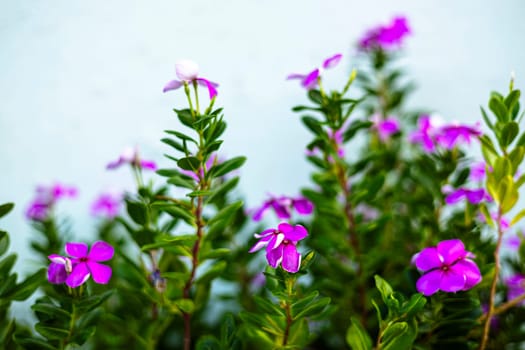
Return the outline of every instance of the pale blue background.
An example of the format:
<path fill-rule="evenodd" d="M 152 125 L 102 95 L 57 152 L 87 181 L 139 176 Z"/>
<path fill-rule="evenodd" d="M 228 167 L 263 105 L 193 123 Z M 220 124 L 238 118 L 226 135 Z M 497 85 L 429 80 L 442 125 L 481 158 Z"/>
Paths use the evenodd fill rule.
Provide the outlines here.
<path fill-rule="evenodd" d="M 168 165 L 161 155 L 169 149 L 159 142 L 164 129 L 177 127 L 172 108 L 185 103 L 182 92 L 165 94 L 161 92 L 163 85 L 174 76 L 174 61 L 187 57 L 199 62 L 203 76 L 220 83 L 218 104 L 224 106 L 229 126 L 224 147 L 227 155 L 245 154 L 250 159 L 243 168 L 241 188 L 250 207 L 257 205 L 267 192 L 293 194 L 308 181 L 303 154 L 308 135 L 289 108 L 306 100 L 297 82 L 285 82 L 284 77 L 291 72 L 307 72 L 329 55 L 342 51 L 346 57 L 338 71 L 326 75 L 330 84 L 341 84 L 352 66 L 353 44 L 366 28 L 388 21 L 395 14 L 406 14 L 415 34 L 407 41 L 405 65 L 419 86 L 409 104 L 438 110 L 445 118 L 473 122 L 479 118 L 479 105 L 486 102 L 490 89 L 506 90 L 511 70 L 515 71 L 517 87 L 525 88 L 524 1 L 435 0 L 415 1 L 242 0 L 222 1 L 139 1 L 3 0 L 0 4 L 0 161 L 1 167 L 0 202 L 15 201 L 18 207 L 1 224 L 13 237 L 12 249 L 21 253 L 25 268 L 31 265 L 27 247 L 30 230 L 22 215 L 37 183 L 48 184 L 56 180 L 80 186 L 79 200 L 60 203 L 60 211 L 71 214 L 77 236 L 88 239 L 94 231 L 88 207 L 98 192 L 106 188 L 124 188 L 131 185 L 131 176 L 126 171 L 106 172 L 105 163 L 116 158 L 126 145 L 139 145 L 146 157 Z"/>

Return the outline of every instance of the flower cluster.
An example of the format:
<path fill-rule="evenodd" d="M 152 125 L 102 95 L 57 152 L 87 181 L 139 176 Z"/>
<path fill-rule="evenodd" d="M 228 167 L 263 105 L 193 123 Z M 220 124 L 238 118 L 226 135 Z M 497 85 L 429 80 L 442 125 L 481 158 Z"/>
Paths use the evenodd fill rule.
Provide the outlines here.
<path fill-rule="evenodd" d="M 260 221 L 265 213 L 272 208 L 279 219 L 291 219 L 292 209 L 293 209 L 298 213 L 302 215 L 308 215 L 312 213 L 313 209 L 313 203 L 306 198 L 302 197 L 296 197 L 296 198 L 285 196 L 278 197 L 272 197 L 264 202 L 260 208 L 256 209 L 253 215 L 252 219 L 255 221 Z"/>
<path fill-rule="evenodd" d="M 314 69 L 310 72 L 306 74 L 299 74 L 295 73 L 288 75 L 287 80 L 297 79 L 301 81 L 301 86 L 308 90 L 316 88 L 322 73 L 325 69 L 329 69 L 334 67 L 338 65 L 342 58 L 342 54 L 336 54 L 324 60 L 322 66 Z"/>
<path fill-rule="evenodd" d="M 400 128 L 398 120 L 393 117 L 388 117 L 383 119 L 377 114 L 373 116 L 372 115 L 371 120 L 373 124 L 373 128 L 377 131 L 379 138 L 382 142 L 386 142 L 392 135 L 399 132 Z"/>
<path fill-rule="evenodd" d="M 64 184 L 56 183 L 53 185 L 48 187 L 44 186 L 38 186 L 36 190 L 36 195 L 30 204 L 26 211 L 26 217 L 31 220 L 38 221 L 45 221 L 49 216 L 50 212 L 58 200 L 65 198 L 72 198 L 76 197 L 78 191 L 75 187 L 63 185 Z"/>
<path fill-rule="evenodd" d="M 155 161 L 144 160 L 140 159 L 138 151 L 136 148 L 128 147 L 127 146 L 121 154 L 118 159 L 107 164 L 107 169 L 115 169 L 120 167 L 126 164 L 128 164 L 135 168 L 139 168 L 144 169 L 155 171 L 157 168 Z"/>
<path fill-rule="evenodd" d="M 91 207 L 91 211 L 92 215 L 105 217 L 111 219 L 117 216 L 121 205 L 123 197 L 122 193 L 112 192 L 107 192 L 99 195 L 99 197 L 92 203 Z"/>
<path fill-rule="evenodd" d="M 178 89 L 186 84 L 193 83 L 206 87 L 208 89 L 209 97 L 211 100 L 218 94 L 217 90 L 218 84 L 199 76 L 199 68 L 198 64 L 192 61 L 188 60 L 181 60 L 175 63 L 176 76 L 180 80 L 172 80 L 167 83 L 164 87 L 162 92 L 165 92 Z"/>
<path fill-rule="evenodd" d="M 359 48 L 366 51 L 379 48 L 380 49 L 387 50 L 401 46 L 402 43 L 405 37 L 411 33 L 406 17 L 396 17 L 392 19 L 391 23 L 387 25 L 383 25 L 370 29 L 359 41 Z"/>
<path fill-rule="evenodd" d="M 422 115 L 418 121 L 418 130 L 415 131 L 408 137 L 412 143 L 420 143 L 424 151 L 428 153 L 434 152 L 437 146 L 447 149 L 453 149 L 456 145 L 462 141 L 463 141 L 470 145 L 471 139 L 478 138 L 482 135 L 479 124 L 473 126 L 463 125 L 456 123 L 447 124 L 443 125 L 439 118 Z"/>
<path fill-rule="evenodd" d="M 418 280 L 416 284 L 417 290 L 426 296 L 430 296 L 440 290 L 446 292 L 453 292 L 462 291 L 470 289 L 481 281 L 481 274 L 479 269 L 475 262 L 470 259 L 475 257 L 471 252 L 466 251 L 463 243 L 460 239 L 444 240 L 435 247 L 427 247 L 414 256 L 413 260 L 416 266 L 423 274 Z"/>
<path fill-rule="evenodd" d="M 92 276 L 94 281 L 99 284 L 107 284 L 111 278 L 112 270 L 110 266 L 98 263 L 110 260 L 114 254 L 114 248 L 109 244 L 103 241 L 97 241 L 92 246 L 90 251 L 88 251 L 88 245 L 84 243 L 76 243 L 72 242 L 66 243 L 65 251 L 68 257 L 55 254 L 47 256 L 52 261 L 48 268 L 47 275 L 48 281 L 53 284 L 60 284 L 64 283 L 71 288 L 76 288 L 83 284 Z"/>
<path fill-rule="evenodd" d="M 301 260 L 301 255 L 297 250 L 296 246 L 299 241 L 307 237 L 308 233 L 306 229 L 300 225 L 293 226 L 287 223 L 278 224 L 278 229 L 270 228 L 254 236 L 260 240 L 248 251 L 251 253 L 255 252 L 266 246 L 266 256 L 268 263 L 271 267 L 276 268 L 281 265 L 284 270 L 291 273 L 295 273 L 299 271 Z"/>

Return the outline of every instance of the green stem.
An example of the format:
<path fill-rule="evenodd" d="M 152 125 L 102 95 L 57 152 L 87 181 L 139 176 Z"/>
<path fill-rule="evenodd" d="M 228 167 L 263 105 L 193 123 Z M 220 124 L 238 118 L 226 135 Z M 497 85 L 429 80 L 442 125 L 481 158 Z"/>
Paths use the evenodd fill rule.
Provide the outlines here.
<path fill-rule="evenodd" d="M 200 115 L 199 99 L 198 94 L 197 82 L 195 81 L 193 81 L 194 95 L 195 95 L 196 111 L 197 115 Z"/>
<path fill-rule="evenodd" d="M 187 82 L 183 82 L 184 86 L 184 90 L 187 97 L 187 98 L 189 105 L 189 110 L 190 108 L 191 115 L 195 117 L 195 111 L 193 107 L 193 103 L 192 103 L 190 90 Z"/>

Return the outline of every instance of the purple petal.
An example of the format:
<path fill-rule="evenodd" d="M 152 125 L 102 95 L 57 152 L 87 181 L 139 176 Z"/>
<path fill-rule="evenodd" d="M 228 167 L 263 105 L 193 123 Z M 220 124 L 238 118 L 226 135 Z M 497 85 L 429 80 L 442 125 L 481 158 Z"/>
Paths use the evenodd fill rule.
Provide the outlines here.
<path fill-rule="evenodd" d="M 89 261 L 87 264 L 90 271 L 93 279 L 96 283 L 101 284 L 107 284 L 112 274 L 112 268 L 106 265 L 97 263 L 98 262 Z"/>
<path fill-rule="evenodd" d="M 143 170 L 144 169 L 155 171 L 157 168 L 157 166 L 155 162 L 153 161 L 141 160 L 140 162 L 140 166 Z"/>
<path fill-rule="evenodd" d="M 209 94 L 209 98 L 212 99 L 218 94 L 216 87 L 218 87 L 218 84 L 210 81 L 204 78 L 199 78 L 195 79 L 199 85 L 201 85 L 207 87 Z"/>
<path fill-rule="evenodd" d="M 333 56 L 326 59 L 323 63 L 323 68 L 327 69 L 332 68 L 338 65 L 342 58 L 342 54 L 337 54 Z"/>
<path fill-rule="evenodd" d="M 184 81 L 192 81 L 196 79 L 198 75 L 199 69 L 199 68 L 198 64 L 190 60 L 184 59 L 185 60 L 180 60 L 175 63 L 175 68 L 176 74 L 178 78 Z"/>
<path fill-rule="evenodd" d="M 125 163 L 125 162 L 126 161 L 121 158 L 118 159 L 118 160 L 111 162 L 107 164 L 106 169 L 115 169 L 119 167 Z"/>
<path fill-rule="evenodd" d="M 467 259 L 462 259 L 455 264 L 451 269 L 459 273 L 464 275 L 466 279 L 465 284 L 463 290 L 467 290 L 471 288 L 480 282 L 482 278 L 481 273 L 476 263 L 471 260 Z"/>
<path fill-rule="evenodd" d="M 278 248 L 267 251 L 266 256 L 268 264 L 272 267 L 275 268 L 280 264 L 283 258 L 283 252 L 284 246 L 280 245 Z"/>
<path fill-rule="evenodd" d="M 75 288 L 85 283 L 90 276 L 90 273 L 86 263 L 79 263 L 74 266 L 72 271 L 70 275 L 67 277 L 66 282 L 67 285 L 72 288 Z"/>
<path fill-rule="evenodd" d="M 466 282 L 466 276 L 452 269 L 448 269 L 450 270 L 443 272 L 441 283 L 439 288 L 443 291 L 448 292 L 456 292 L 464 289 Z"/>
<path fill-rule="evenodd" d="M 287 80 L 291 80 L 295 79 L 304 80 L 307 76 L 308 75 L 300 74 L 293 73 L 289 75 L 288 75 L 286 79 Z"/>
<path fill-rule="evenodd" d="M 427 296 L 429 296 L 435 293 L 439 290 L 441 282 L 443 272 L 440 270 L 434 270 L 425 274 L 419 278 L 416 284 L 417 291 Z"/>
<path fill-rule="evenodd" d="M 286 239 L 297 242 L 298 241 L 304 239 L 308 234 L 307 230 L 302 226 L 300 225 L 294 225 L 293 230 L 286 233 L 285 234 Z"/>
<path fill-rule="evenodd" d="M 53 284 L 61 284 L 65 282 L 68 276 L 65 268 L 65 264 L 57 263 L 53 262 L 48 266 L 47 277 L 48 281 Z"/>
<path fill-rule="evenodd" d="M 164 86 L 163 91 L 164 93 L 168 91 L 175 90 L 183 86 L 183 82 L 177 80 L 173 80 L 169 82 Z"/>
<path fill-rule="evenodd" d="M 311 214 L 313 210 L 313 203 L 309 200 L 305 198 L 301 198 L 293 200 L 293 205 L 295 209 L 299 214 L 306 215 Z"/>
<path fill-rule="evenodd" d="M 307 75 L 305 79 L 302 81 L 301 85 L 308 90 L 310 90 L 316 87 L 318 82 L 318 80 L 320 73 L 319 69 L 315 69 Z"/>
<path fill-rule="evenodd" d="M 292 273 L 296 273 L 299 269 L 301 260 L 301 256 L 298 252 L 294 244 L 285 244 L 283 250 L 282 266 L 285 271 Z"/>
<path fill-rule="evenodd" d="M 281 233 L 271 236 L 270 242 L 268 243 L 267 250 L 268 251 L 277 249 L 281 244 L 285 238 L 285 235 Z"/>
<path fill-rule="evenodd" d="M 272 206 L 276 214 L 279 219 L 289 219 L 291 216 L 291 214 L 288 208 L 289 207 L 287 207 L 278 201 L 275 200 L 271 202 L 271 206 Z"/>
<path fill-rule="evenodd" d="M 249 253 L 252 253 L 259 250 L 268 245 L 268 244 L 273 237 L 273 235 L 267 235 L 269 236 L 262 237 L 249 251 Z"/>
<path fill-rule="evenodd" d="M 418 269 L 422 271 L 425 271 L 433 269 L 438 268 L 443 264 L 438 253 L 437 249 L 434 247 L 429 247 L 422 250 L 415 258 L 415 264 Z"/>
<path fill-rule="evenodd" d="M 478 204 L 485 199 L 485 190 L 483 189 L 480 189 L 476 190 L 465 190 L 467 200 L 472 204 Z"/>
<path fill-rule="evenodd" d="M 294 226 L 290 225 L 289 223 L 283 222 L 278 225 L 278 231 L 283 233 L 286 236 L 291 232 L 294 230 Z"/>
<path fill-rule="evenodd" d="M 453 192 L 446 196 L 445 201 L 448 205 L 456 203 L 466 196 L 466 191 L 463 189 L 461 188 Z"/>
<path fill-rule="evenodd" d="M 439 255 L 443 258 L 443 263 L 447 265 L 452 265 L 456 261 L 465 257 L 467 253 L 465 249 L 464 245 L 462 241 L 458 239 L 453 239 L 451 240 L 445 240 L 438 243 L 437 247 L 437 251 Z"/>
<path fill-rule="evenodd" d="M 79 258 L 86 257 L 88 254 L 88 245 L 84 243 L 68 242 L 65 247 L 65 252 L 72 257 Z"/>
<path fill-rule="evenodd" d="M 270 205 L 270 203 L 269 202 L 265 202 L 254 214 L 252 218 L 255 221 L 260 221 L 262 218 L 265 212 L 269 209 Z"/>
<path fill-rule="evenodd" d="M 91 250 L 89 254 L 89 260 L 96 261 L 105 261 L 109 260 L 113 257 L 114 253 L 114 248 L 109 244 L 103 241 L 96 241 L 92 246 Z"/>

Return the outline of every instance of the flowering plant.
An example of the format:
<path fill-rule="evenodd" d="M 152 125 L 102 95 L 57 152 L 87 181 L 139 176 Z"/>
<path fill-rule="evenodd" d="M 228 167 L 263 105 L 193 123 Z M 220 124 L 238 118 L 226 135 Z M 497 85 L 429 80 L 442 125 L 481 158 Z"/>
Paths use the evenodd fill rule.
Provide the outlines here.
<path fill-rule="evenodd" d="M 25 214 L 38 235 L 30 242 L 40 269 L 21 280 L 12 271 L 17 255 L 7 254 L 9 234 L 0 230 L 0 344 L 6 349 L 171 349 L 374 349 L 486 349 L 517 348 L 524 345 L 525 279 L 523 235 L 513 233 L 525 213 L 517 202 L 525 177 L 519 173 L 525 153 L 525 135 L 521 127 L 520 94 L 512 80 L 507 94 L 491 93 L 488 111 L 480 110 L 486 127 L 441 121 L 427 113 L 407 110 L 404 103 L 412 87 L 395 63 L 410 29 L 407 18 L 397 17 L 389 24 L 370 29 L 358 43 L 356 65 L 341 89 L 329 90 L 322 81 L 325 74 L 336 74 L 345 56 L 333 54 L 307 74 L 291 74 L 287 79 L 298 79 L 310 102 L 293 108 L 312 137 L 304 153 L 312 166 L 311 183 L 291 194 L 272 195 L 261 204 L 245 204 L 236 188 L 240 180 L 239 170 L 247 159 L 243 156 L 225 157 L 221 150 L 227 117 L 216 105 L 219 85 L 201 76 L 197 63 L 185 60 L 176 63 L 176 80 L 169 81 L 163 90 L 167 95 L 184 92 L 189 106 L 174 109 L 178 122 L 161 140 L 167 148 L 167 167 L 142 158 L 137 148 L 129 148 L 106 166 L 109 170 L 127 166 L 136 182 L 134 190 L 103 192 L 90 207 L 97 220 L 95 235 L 79 243 L 57 208 L 61 199 L 76 197 L 77 188 L 56 184 L 50 187 L 39 187 Z M 11 302 L 26 300 L 38 289 L 37 298 L 32 300 L 33 321 L 28 324 L 9 313 Z M 483 160 L 474 161 L 466 151 L 480 147 Z M 0 205 L 0 218 L 12 210 L 13 204 Z"/>

